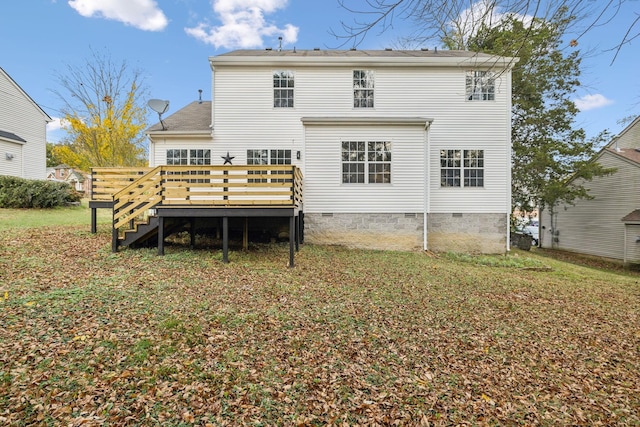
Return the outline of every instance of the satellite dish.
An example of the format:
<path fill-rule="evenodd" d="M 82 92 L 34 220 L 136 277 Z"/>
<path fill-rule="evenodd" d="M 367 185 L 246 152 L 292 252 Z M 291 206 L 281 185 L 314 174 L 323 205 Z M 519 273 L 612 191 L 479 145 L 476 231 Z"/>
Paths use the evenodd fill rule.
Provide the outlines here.
<path fill-rule="evenodd" d="M 163 130 L 167 130 L 166 129 L 165 125 L 162 119 L 162 114 L 168 110 L 169 106 L 169 101 L 167 100 L 154 99 L 150 99 L 147 104 L 149 108 L 153 110 L 158 113 L 159 119 Z"/>

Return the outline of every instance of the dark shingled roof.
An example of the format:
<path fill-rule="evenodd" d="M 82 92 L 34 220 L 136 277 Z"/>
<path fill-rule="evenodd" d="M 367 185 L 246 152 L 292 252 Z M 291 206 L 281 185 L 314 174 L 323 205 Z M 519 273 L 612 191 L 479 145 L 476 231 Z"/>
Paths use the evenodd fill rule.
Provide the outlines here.
<path fill-rule="evenodd" d="M 635 210 L 627 215 L 621 219 L 621 221 L 626 222 L 640 222 L 640 209 L 636 210 Z"/>
<path fill-rule="evenodd" d="M 286 50 L 266 49 L 264 50 L 236 50 L 219 55 L 218 57 L 234 56 L 237 57 L 247 56 L 274 57 L 333 57 L 356 58 L 372 57 L 389 58 L 449 57 L 466 58 L 470 58 L 474 57 L 485 58 L 491 58 L 494 56 L 488 54 L 468 51 L 456 50 L 394 50 L 390 49 L 382 50 L 336 50 L 332 49 L 294 50 Z"/>
<path fill-rule="evenodd" d="M 212 108 L 211 101 L 194 101 L 183 108 L 168 116 L 162 118 L 167 131 L 174 132 L 179 132 L 210 131 Z M 158 122 L 147 129 L 146 132 L 163 132 L 162 125 Z"/>
<path fill-rule="evenodd" d="M 19 142 L 25 143 L 28 142 L 24 139 L 13 133 L 5 131 L 0 130 L 0 137 L 7 139 L 12 140 Z"/>
<path fill-rule="evenodd" d="M 607 148 L 607 150 L 618 155 L 634 162 L 640 164 L 640 153 L 637 149 L 627 148 L 621 148 L 616 150 L 615 148 Z"/>

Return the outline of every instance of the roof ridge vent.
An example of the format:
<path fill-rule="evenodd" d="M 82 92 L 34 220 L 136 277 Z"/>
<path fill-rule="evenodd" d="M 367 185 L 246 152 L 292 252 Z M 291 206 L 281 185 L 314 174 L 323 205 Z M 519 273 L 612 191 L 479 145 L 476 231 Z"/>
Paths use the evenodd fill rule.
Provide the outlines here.
<path fill-rule="evenodd" d="M 313 50 L 316 51 L 320 51 L 320 48 L 318 47 L 314 47 Z"/>
<path fill-rule="evenodd" d="M 391 51 L 394 49 L 390 48 L 385 48 L 385 51 Z"/>
<path fill-rule="evenodd" d="M 264 50 L 268 51 L 272 51 L 274 49 L 272 47 L 268 47 Z"/>

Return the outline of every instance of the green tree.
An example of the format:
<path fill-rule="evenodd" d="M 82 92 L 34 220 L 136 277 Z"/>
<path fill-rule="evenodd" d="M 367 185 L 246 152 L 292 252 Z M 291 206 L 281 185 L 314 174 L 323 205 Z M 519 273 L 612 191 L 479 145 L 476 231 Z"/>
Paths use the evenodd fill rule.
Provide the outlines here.
<path fill-rule="evenodd" d="M 93 167 L 124 166 L 143 166 L 146 162 L 145 138 L 143 132 L 146 127 L 146 112 L 143 101 L 147 91 L 140 71 L 130 69 L 125 61 L 117 65 L 108 54 L 99 54 L 94 51 L 91 57 L 85 60 L 82 66 L 68 66 L 66 74 L 58 74 L 58 82 L 63 90 L 55 92 L 63 102 L 62 113 L 63 128 L 67 131 L 67 138 L 53 149 L 54 155 L 62 162 L 85 171 Z"/>
<path fill-rule="evenodd" d="M 55 144 L 51 142 L 47 142 L 46 145 L 46 167 L 54 167 L 59 165 L 62 163 L 55 153 L 56 150 L 57 152 L 56 144 Z"/>
<path fill-rule="evenodd" d="M 566 55 L 560 48 L 561 37 L 574 18 L 563 8 L 550 20 L 535 19 L 527 25 L 515 15 L 505 16 L 497 26 L 483 25 L 474 36 L 469 39 L 469 49 L 507 56 L 518 55 L 519 61 L 514 65 L 512 78 L 512 204 L 527 211 L 537 207 L 552 211 L 560 203 L 572 203 L 577 199 L 590 197 L 580 178 L 586 180 L 613 172 L 592 161 L 596 152 L 608 140 L 608 133 L 604 132 L 594 138 L 587 139 L 584 130 L 575 126 L 575 120 L 578 110 L 571 98 L 580 84 L 580 53 L 577 49 Z M 449 40 L 456 39 L 454 34 Z"/>

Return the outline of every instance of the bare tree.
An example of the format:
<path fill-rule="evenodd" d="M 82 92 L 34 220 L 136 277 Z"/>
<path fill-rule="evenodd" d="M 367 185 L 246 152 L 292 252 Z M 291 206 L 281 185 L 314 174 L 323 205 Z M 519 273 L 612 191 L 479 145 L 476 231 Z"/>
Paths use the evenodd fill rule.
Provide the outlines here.
<path fill-rule="evenodd" d="M 412 22 L 413 31 L 401 39 L 400 44 L 404 46 L 442 43 L 446 38 L 450 43 L 453 35 L 459 43 L 455 48 L 462 49 L 466 48 L 466 41 L 482 26 L 493 26 L 504 16 L 518 16 L 525 22 L 533 22 L 538 19 L 550 20 L 562 10 L 568 10 L 580 27 L 573 30 L 578 34 L 570 43 L 575 46 L 584 35 L 598 27 L 606 26 L 621 13 L 622 6 L 631 0 L 610 0 L 604 1 L 582 0 L 409 0 L 368 0 L 364 3 L 360 0 L 337 0 L 340 6 L 354 15 L 353 20 L 349 22 L 341 21 L 341 31 L 332 30 L 332 34 L 340 40 L 342 46 L 349 44 L 356 48 L 372 32 L 383 33 L 394 28 L 396 20 Z M 613 61 L 623 47 L 640 36 L 640 13 L 637 11 L 628 17 L 628 27 L 608 49 L 614 52 Z"/>
<path fill-rule="evenodd" d="M 108 53 L 100 53 L 93 51 L 91 57 L 85 59 L 81 66 L 68 66 L 66 72 L 57 74 L 57 78 L 60 88 L 54 92 L 62 102 L 63 126 L 68 135 L 63 143 L 53 147 L 53 153 L 67 164 L 85 170 L 94 166 L 136 166 L 145 164 L 146 149 L 143 131 L 146 126 L 146 111 L 143 101 L 148 93 L 141 70 L 130 68 L 126 62 L 115 63 Z"/>

